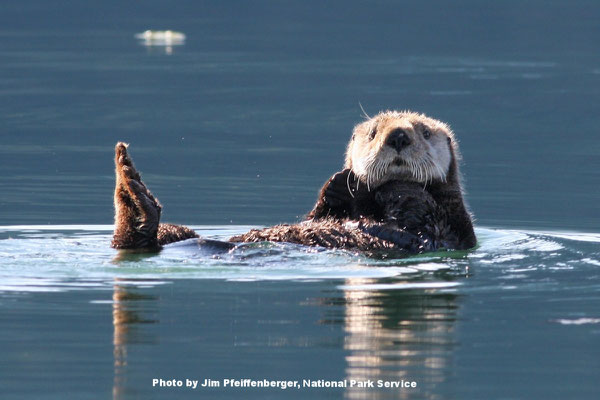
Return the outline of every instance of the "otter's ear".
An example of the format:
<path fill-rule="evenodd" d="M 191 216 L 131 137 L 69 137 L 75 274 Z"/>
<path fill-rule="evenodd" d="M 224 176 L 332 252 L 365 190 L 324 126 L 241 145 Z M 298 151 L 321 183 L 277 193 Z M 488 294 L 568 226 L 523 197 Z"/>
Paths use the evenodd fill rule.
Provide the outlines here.
<path fill-rule="evenodd" d="M 450 146 L 452 143 L 452 139 L 449 137 L 447 137 L 447 141 Z"/>

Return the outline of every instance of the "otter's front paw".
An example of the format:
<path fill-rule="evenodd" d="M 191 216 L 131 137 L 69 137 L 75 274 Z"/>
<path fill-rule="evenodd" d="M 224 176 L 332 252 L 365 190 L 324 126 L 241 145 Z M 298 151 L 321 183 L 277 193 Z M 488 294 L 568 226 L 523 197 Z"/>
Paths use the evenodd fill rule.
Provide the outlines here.
<path fill-rule="evenodd" d="M 324 184 L 319 193 L 319 197 L 313 209 L 306 217 L 310 219 L 333 218 L 340 219 L 347 218 L 352 207 L 351 201 L 352 197 L 347 190 L 347 179 L 349 178 L 350 170 L 345 170 L 335 174 Z"/>
<path fill-rule="evenodd" d="M 333 175 L 328 182 L 323 193 L 323 199 L 330 207 L 335 208 L 346 207 L 351 204 L 356 192 L 356 178 L 350 169 L 346 169 Z"/>
<path fill-rule="evenodd" d="M 370 235 L 389 242 L 393 243 L 396 249 L 403 250 L 413 254 L 421 253 L 430 249 L 427 246 L 428 240 L 425 240 L 421 235 L 417 236 L 412 233 L 402 229 L 399 229 L 393 226 L 388 226 L 381 224 L 372 224 L 368 223 L 359 225 L 362 231 Z"/>

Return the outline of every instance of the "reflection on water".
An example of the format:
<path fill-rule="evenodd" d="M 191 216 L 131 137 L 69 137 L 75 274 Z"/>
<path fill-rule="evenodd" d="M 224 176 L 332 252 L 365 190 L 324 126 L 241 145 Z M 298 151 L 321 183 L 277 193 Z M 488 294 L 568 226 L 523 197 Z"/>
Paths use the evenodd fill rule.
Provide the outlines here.
<path fill-rule="evenodd" d="M 71 231 L 0 229 L 6 239 L 0 241 L 0 313 L 3 323 L 0 345 L 6 363 L 0 364 L 0 377 L 11 377 L 5 390 L 9 398 L 38 398 L 68 391 L 79 394 L 112 392 L 113 399 L 146 398 L 277 398 L 279 392 L 265 390 L 243 391 L 220 389 L 213 392 L 161 390 L 151 387 L 151 378 L 239 378 L 416 381 L 416 389 L 357 388 L 286 391 L 285 398 L 327 398 L 343 396 L 349 399 L 481 399 L 496 393 L 502 398 L 552 398 L 552 393 L 562 393 L 561 398 L 592 398 L 597 391 L 597 356 L 599 287 L 597 269 L 599 235 L 566 233 L 554 234 L 479 229 L 481 243 L 478 250 L 453 258 L 442 255 L 397 261 L 397 265 L 340 254 L 338 259 L 328 252 L 305 253 L 294 247 L 259 247 L 243 253 L 243 265 L 231 259 L 214 259 L 206 255 L 193 256 L 186 248 L 173 249 L 157 255 L 113 260 L 116 252 L 107 248 L 110 236 L 97 227 Z M 78 379 L 64 380 L 59 389 L 47 383 L 69 376 L 76 370 Z M 30 382 L 32 368 L 42 377 L 26 389 L 23 382 Z M 561 375 L 560 386 L 547 377 Z"/>
<path fill-rule="evenodd" d="M 367 388 L 347 387 L 343 397 L 350 399 L 439 398 L 439 384 L 446 382 L 456 346 L 455 327 L 459 298 L 456 293 L 434 289 L 400 290 L 359 290 L 315 291 L 311 287 L 310 292 L 318 306 L 303 324 L 334 328 L 341 337 L 339 350 L 341 380 L 372 381 L 417 382 L 417 388 Z M 126 399 L 132 393 L 148 391 L 148 381 L 152 376 L 146 372 L 143 383 L 131 377 L 138 376 L 144 360 L 138 345 L 143 344 L 151 353 L 160 350 L 162 342 L 179 336 L 177 331 L 185 326 L 188 317 L 185 312 L 177 311 L 171 314 L 167 325 L 157 317 L 159 310 L 167 306 L 152 289 L 136 286 L 135 281 L 114 279 L 112 305 L 114 377 L 112 395 L 115 400 Z M 268 310 L 250 324 L 265 331 L 255 331 L 255 335 L 242 334 L 240 338 L 235 340 L 228 356 L 244 365 L 242 348 L 249 347 L 257 360 L 277 348 L 288 351 L 297 347 L 306 352 L 315 346 L 318 350 L 322 328 L 318 330 L 314 340 L 302 333 L 293 340 L 299 308 L 308 301 L 278 296 L 279 303 L 296 314 L 292 319 L 284 319 L 270 306 Z M 344 287 L 360 287 L 387 283 L 387 279 L 352 278 L 344 281 Z M 242 377 L 253 373 L 245 367 L 237 368 L 231 365 L 226 368 L 232 372 L 212 375 L 213 378 Z M 199 298 L 204 307 L 222 313 L 227 311 L 218 302 L 210 301 L 213 292 L 209 291 Z M 185 366 L 185 373 L 196 378 L 193 367 L 194 345 L 191 341 L 190 361 L 182 359 L 175 361 Z M 157 336 L 151 328 L 151 324 L 163 324 L 163 329 L 171 326 L 169 336 Z M 229 329 L 216 318 L 211 335 L 222 335 Z M 282 368 L 287 363 L 298 363 L 302 355 L 292 353 L 278 368 Z M 276 372 L 267 367 L 257 377 L 276 378 Z M 248 303 L 243 294 L 235 303 Z M 287 379 L 301 379 L 307 376 L 283 376 Z M 305 398 L 311 389 L 303 389 L 301 398 Z M 273 333 L 282 329 L 283 337 Z M 137 347 L 136 352 L 128 352 L 132 347 Z M 186 342 L 193 338 L 183 335 Z M 225 341 L 214 346 L 228 345 Z M 180 380 L 186 376 L 172 376 Z M 248 320 L 256 318 L 250 313 Z M 326 389 L 334 392 L 340 389 Z M 259 391 L 253 395 L 262 396 Z"/>
<path fill-rule="evenodd" d="M 346 358 L 346 379 L 360 381 L 401 381 L 416 382 L 418 389 L 383 389 L 377 390 L 356 387 L 347 389 L 346 397 L 352 399 L 414 398 L 416 393 L 425 398 L 435 398 L 435 387 L 445 381 L 450 366 L 456 340 L 454 333 L 457 309 L 457 295 L 451 292 L 441 293 L 435 289 L 428 290 L 396 290 L 380 291 L 358 290 L 344 290 L 342 300 L 345 306 L 344 319 L 344 347 L 348 352 Z M 357 278 L 346 280 L 346 285 L 370 285 L 380 283 L 376 280 Z"/>
<path fill-rule="evenodd" d="M 114 368 L 113 400 L 125 399 L 124 394 L 128 385 L 126 377 L 129 366 L 128 353 L 128 345 L 136 343 L 155 343 L 159 340 L 145 332 L 140 324 L 148 324 L 159 323 L 156 314 L 156 306 L 152 304 L 159 297 L 145 293 L 130 284 L 120 285 L 121 279 L 115 278 L 115 283 L 113 287 L 112 303 L 113 346 Z"/>
<path fill-rule="evenodd" d="M 49 382 L 69 375 L 75 366 L 79 375 L 60 386 L 76 393 L 111 391 L 114 399 L 181 397 L 197 398 L 208 393 L 197 391 L 158 391 L 150 385 L 151 378 L 239 378 L 416 381 L 417 389 L 355 388 L 285 392 L 289 398 L 344 396 L 350 399 L 420 398 L 425 399 L 479 399 L 498 392 L 506 397 L 545 398 L 561 389 L 550 385 L 547 374 L 557 374 L 580 395 L 562 398 L 586 398 L 597 389 L 597 359 L 591 356 L 597 347 L 598 327 L 600 235 L 587 233 L 514 231 L 478 228 L 479 248 L 468 252 L 440 252 L 399 260 L 373 260 L 348 252 L 316 251 L 293 245 L 253 245 L 219 256 L 185 243 L 167 248 L 159 254 L 124 253 L 109 248 L 111 226 L 0 226 L 0 315 L 4 325 L 0 343 L 6 363 L 0 366 L 0 375 L 13 377 L 5 392 L 16 397 L 24 393 L 22 383 L 31 379 L 31 368 L 41 369 Z M 275 392 L 219 390 L 212 392 L 216 398 L 263 398 Z M 224 238 L 249 227 L 203 227 L 197 229 L 205 237 Z M 49 391 L 42 379 L 31 388 L 31 399 Z M 498 382 L 522 382 L 505 387 Z"/>

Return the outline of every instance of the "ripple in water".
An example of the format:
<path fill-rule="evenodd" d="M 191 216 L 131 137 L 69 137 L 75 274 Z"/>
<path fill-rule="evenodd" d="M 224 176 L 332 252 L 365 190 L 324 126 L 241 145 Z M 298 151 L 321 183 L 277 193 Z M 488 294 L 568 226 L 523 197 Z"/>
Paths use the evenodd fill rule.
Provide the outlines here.
<path fill-rule="evenodd" d="M 193 240 L 170 245 L 158 254 L 130 254 L 117 252 L 109 247 L 112 230 L 110 225 L 75 226 L 0 226 L 0 292 L 19 292 L 82 290 L 89 288 L 111 288 L 115 279 L 124 279 L 135 285 L 158 285 L 177 279 L 219 279 L 235 281 L 276 280 L 311 281 L 320 280 L 346 280 L 340 287 L 345 290 L 400 290 L 421 289 L 456 290 L 470 274 L 494 273 L 494 278 L 490 284 L 508 290 L 525 285 L 531 285 L 533 289 L 559 284 L 560 275 L 578 268 L 593 268 L 600 265 L 598 246 L 600 235 L 591 233 L 535 232 L 478 228 L 479 247 L 472 251 L 437 252 L 400 259 L 373 259 L 351 252 L 310 248 L 291 244 L 272 243 L 246 244 L 230 252 L 218 254 L 198 247 Z M 203 236 L 215 239 L 223 239 L 249 229 L 245 226 L 202 226 L 195 229 Z M 545 274 L 543 279 L 538 275 L 542 270 Z"/>

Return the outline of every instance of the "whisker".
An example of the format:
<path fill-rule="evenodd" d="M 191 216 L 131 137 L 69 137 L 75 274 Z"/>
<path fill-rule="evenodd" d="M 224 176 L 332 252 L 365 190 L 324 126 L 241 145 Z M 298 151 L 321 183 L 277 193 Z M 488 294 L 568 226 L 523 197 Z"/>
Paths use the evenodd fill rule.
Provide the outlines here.
<path fill-rule="evenodd" d="M 371 119 L 371 117 L 367 114 L 362 105 L 360 101 L 359 100 L 359 105 L 366 119 Z"/>
<path fill-rule="evenodd" d="M 348 190 L 352 198 L 354 198 L 354 194 L 352 192 L 350 185 L 350 175 L 352 172 L 350 171 L 347 176 L 347 182 L 346 180 Z"/>

